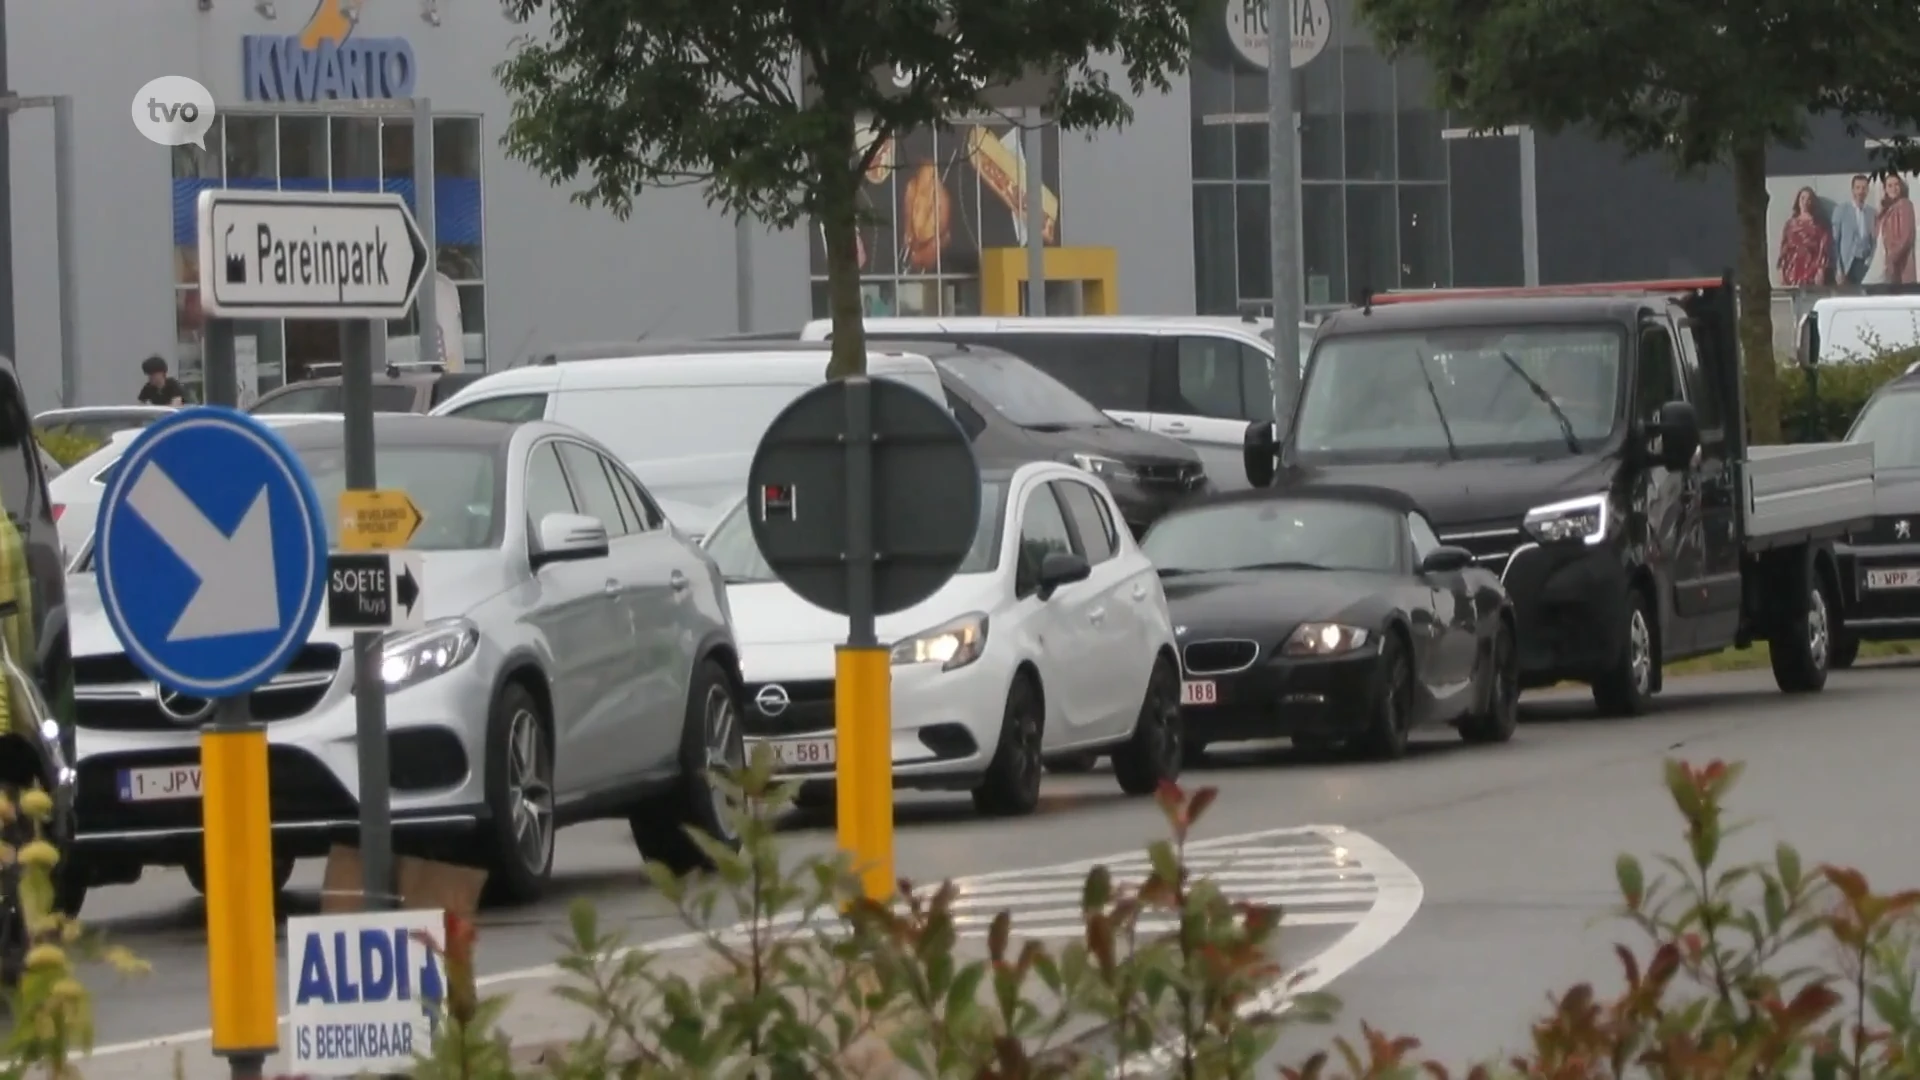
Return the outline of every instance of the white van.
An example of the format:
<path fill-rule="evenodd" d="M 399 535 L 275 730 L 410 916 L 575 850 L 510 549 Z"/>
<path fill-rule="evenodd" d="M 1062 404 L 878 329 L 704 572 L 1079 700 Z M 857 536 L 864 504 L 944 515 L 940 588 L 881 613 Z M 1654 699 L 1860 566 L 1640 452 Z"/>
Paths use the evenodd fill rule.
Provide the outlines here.
<path fill-rule="evenodd" d="M 541 418 L 573 426 L 605 444 L 633 469 L 678 526 L 700 535 L 745 491 L 751 457 L 776 416 L 801 394 L 824 381 L 826 358 L 820 352 L 784 350 L 771 346 L 725 354 L 640 355 L 559 361 L 501 371 L 471 384 L 434 409 L 432 414 L 518 422 Z M 906 382 L 943 405 L 946 400 L 937 369 L 928 358 L 915 354 L 870 352 L 867 373 Z"/>
<path fill-rule="evenodd" d="M 1058 379 L 1120 422 L 1185 441 L 1200 453 L 1208 476 L 1219 489 L 1246 487 L 1243 446 L 1249 422 L 1273 420 L 1272 360 L 1274 355 L 1272 318 L 1248 316 L 881 317 L 864 320 L 870 340 L 943 340 L 995 346 L 1024 359 Z M 827 340 L 831 335 L 831 320 L 810 321 L 801 332 L 802 340 Z M 1314 325 L 1298 326 L 1303 364 L 1312 344 Z"/>
<path fill-rule="evenodd" d="M 1920 294 L 1886 294 L 1862 296 L 1828 297 L 1817 300 L 1810 315 L 1802 318 L 1802 338 L 1807 319 L 1815 320 L 1819 331 L 1819 363 L 1826 365 L 1856 363 L 1871 359 L 1878 352 L 1912 349 L 1920 346 Z"/>

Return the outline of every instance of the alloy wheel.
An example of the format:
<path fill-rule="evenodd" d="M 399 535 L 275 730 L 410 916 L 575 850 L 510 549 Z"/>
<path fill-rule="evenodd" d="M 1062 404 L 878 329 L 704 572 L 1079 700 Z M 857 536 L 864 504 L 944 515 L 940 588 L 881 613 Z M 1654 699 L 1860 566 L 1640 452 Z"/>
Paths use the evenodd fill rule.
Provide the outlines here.
<path fill-rule="evenodd" d="M 525 868 L 537 872 L 549 865 L 554 841 L 553 814 L 554 807 L 551 758 L 537 718 L 530 710 L 522 709 L 514 714 L 508 728 L 507 797 L 513 845 Z"/>
<path fill-rule="evenodd" d="M 732 699 L 725 687 L 716 684 L 709 687 L 703 708 L 704 726 L 704 768 L 709 774 L 736 773 L 744 766 L 744 744 Z M 727 793 L 722 785 L 709 779 L 708 786 L 714 812 L 713 821 L 723 824 L 727 819 Z"/>
<path fill-rule="evenodd" d="M 1629 631 L 1629 660 L 1632 684 L 1637 694 L 1644 696 L 1651 692 L 1652 659 L 1651 635 L 1643 612 L 1637 607 L 1631 612 Z"/>
<path fill-rule="evenodd" d="M 1828 664 L 1831 642 L 1831 633 L 1827 606 L 1823 590 L 1815 586 L 1811 591 L 1807 616 L 1809 656 L 1816 670 L 1825 668 Z"/>

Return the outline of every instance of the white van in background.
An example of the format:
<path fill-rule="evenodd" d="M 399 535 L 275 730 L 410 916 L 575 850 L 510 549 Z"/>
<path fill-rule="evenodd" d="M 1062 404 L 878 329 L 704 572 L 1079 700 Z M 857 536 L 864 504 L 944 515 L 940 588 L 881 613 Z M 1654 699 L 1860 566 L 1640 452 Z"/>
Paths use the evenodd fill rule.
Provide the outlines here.
<path fill-rule="evenodd" d="M 826 360 L 820 352 L 783 350 L 772 344 L 725 354 L 651 355 L 563 360 L 501 371 L 467 386 L 433 410 L 432 414 L 516 422 L 543 418 L 575 427 L 606 445 L 636 473 L 676 525 L 699 536 L 744 494 L 752 455 L 776 416 L 801 394 L 824 381 Z M 869 352 L 868 374 L 906 382 L 942 404 L 945 399 L 938 371 L 928 358 L 914 354 Z"/>
<path fill-rule="evenodd" d="M 1802 318 L 1802 338 L 1807 320 L 1813 320 L 1818 328 L 1818 362 L 1827 365 L 1865 362 L 1879 352 L 1920 348 L 1920 294 L 1882 294 L 1862 296 L 1826 297 L 1816 301 L 1810 314 Z"/>
<path fill-rule="evenodd" d="M 1243 449 L 1249 423 L 1273 420 L 1273 320 L 1265 317 L 1241 316 L 872 317 L 864 323 L 870 341 L 940 340 L 994 346 L 1023 359 L 1056 378 L 1122 423 L 1185 441 L 1199 452 L 1211 482 L 1221 491 L 1247 487 Z M 809 321 L 799 334 L 803 340 L 820 341 L 831 337 L 831 320 Z M 1313 324 L 1298 326 L 1303 364 L 1313 340 Z"/>

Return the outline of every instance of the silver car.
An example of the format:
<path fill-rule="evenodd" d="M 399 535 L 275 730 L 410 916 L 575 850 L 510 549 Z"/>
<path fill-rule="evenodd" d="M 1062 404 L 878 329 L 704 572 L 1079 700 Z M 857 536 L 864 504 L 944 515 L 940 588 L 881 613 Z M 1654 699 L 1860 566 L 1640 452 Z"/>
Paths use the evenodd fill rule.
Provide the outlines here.
<path fill-rule="evenodd" d="M 515 425 L 395 414 L 376 417 L 378 483 L 407 491 L 425 518 L 410 547 L 424 553 L 425 629 L 390 633 L 383 646 L 397 846 L 403 852 L 485 866 L 492 895 L 506 902 L 532 900 L 550 877 L 556 827 L 592 819 L 625 818 L 642 854 L 688 868 L 701 860 L 683 825 L 731 840 L 709 769 L 742 763 L 739 663 L 720 572 L 705 553 L 667 522 L 643 486 L 599 444 L 570 428 L 543 422 Z M 76 862 L 90 885 L 131 883 L 147 865 L 179 865 L 203 889 L 198 729 L 212 705 L 156 688 L 128 660 L 101 609 L 88 549 L 69 578 L 77 709 Z M 283 673 L 250 695 L 251 714 L 268 727 L 275 868 L 283 885 L 295 858 L 323 855 L 335 840 L 353 841 L 359 819 L 350 633 L 320 628 Z M 346 481 L 341 424 L 283 426 L 279 433 L 303 460 L 326 506 L 335 505 Z"/>

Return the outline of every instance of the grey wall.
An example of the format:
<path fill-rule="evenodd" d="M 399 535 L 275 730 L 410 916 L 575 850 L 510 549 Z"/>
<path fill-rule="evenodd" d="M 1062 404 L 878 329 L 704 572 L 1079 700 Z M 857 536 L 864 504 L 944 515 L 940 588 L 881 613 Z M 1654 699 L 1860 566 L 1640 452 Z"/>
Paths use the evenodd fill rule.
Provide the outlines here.
<path fill-rule="evenodd" d="M 490 155 L 484 166 L 488 351 L 497 367 L 521 344 L 628 337 L 648 328 L 663 336 L 728 331 L 736 327 L 733 226 L 691 189 L 642 195 L 629 222 L 569 204 L 567 194 L 506 159 L 496 144 L 508 105 L 491 72 L 516 35 L 532 29 L 508 24 L 497 4 L 474 0 L 441 0 L 441 26 L 424 22 L 419 0 L 369 0 L 358 34 L 407 37 L 420 63 L 417 91 L 441 110 L 483 114 Z M 70 94 L 75 98 L 78 246 L 83 402 L 130 402 L 138 386 L 137 361 L 152 353 L 175 354 L 169 153 L 139 137 L 130 120 L 132 95 L 149 79 L 165 74 L 188 75 L 209 86 L 218 102 L 241 104 L 241 36 L 256 33 L 296 34 L 312 9 L 312 0 L 277 0 L 279 18 L 267 21 L 248 0 L 214 0 L 210 12 L 187 0 L 19 0 L 9 5 L 8 49 L 13 87 L 19 94 Z M 34 408 L 57 404 L 59 365 L 50 115 L 39 111 L 14 120 L 12 161 L 18 363 Z M 756 327 L 796 325 L 807 315 L 806 246 L 798 232 L 755 238 Z"/>
<path fill-rule="evenodd" d="M 1134 121 L 1128 126 L 1091 135 L 1066 133 L 1061 137 L 1062 237 L 1067 245 L 1114 247 L 1118 253 L 1119 311 L 1128 314 L 1192 314 L 1195 310 L 1195 291 L 1187 78 L 1182 74 L 1167 95 L 1150 94 L 1134 101 Z M 1116 86 L 1125 86 L 1125 71 L 1116 63 L 1105 65 Z"/>

